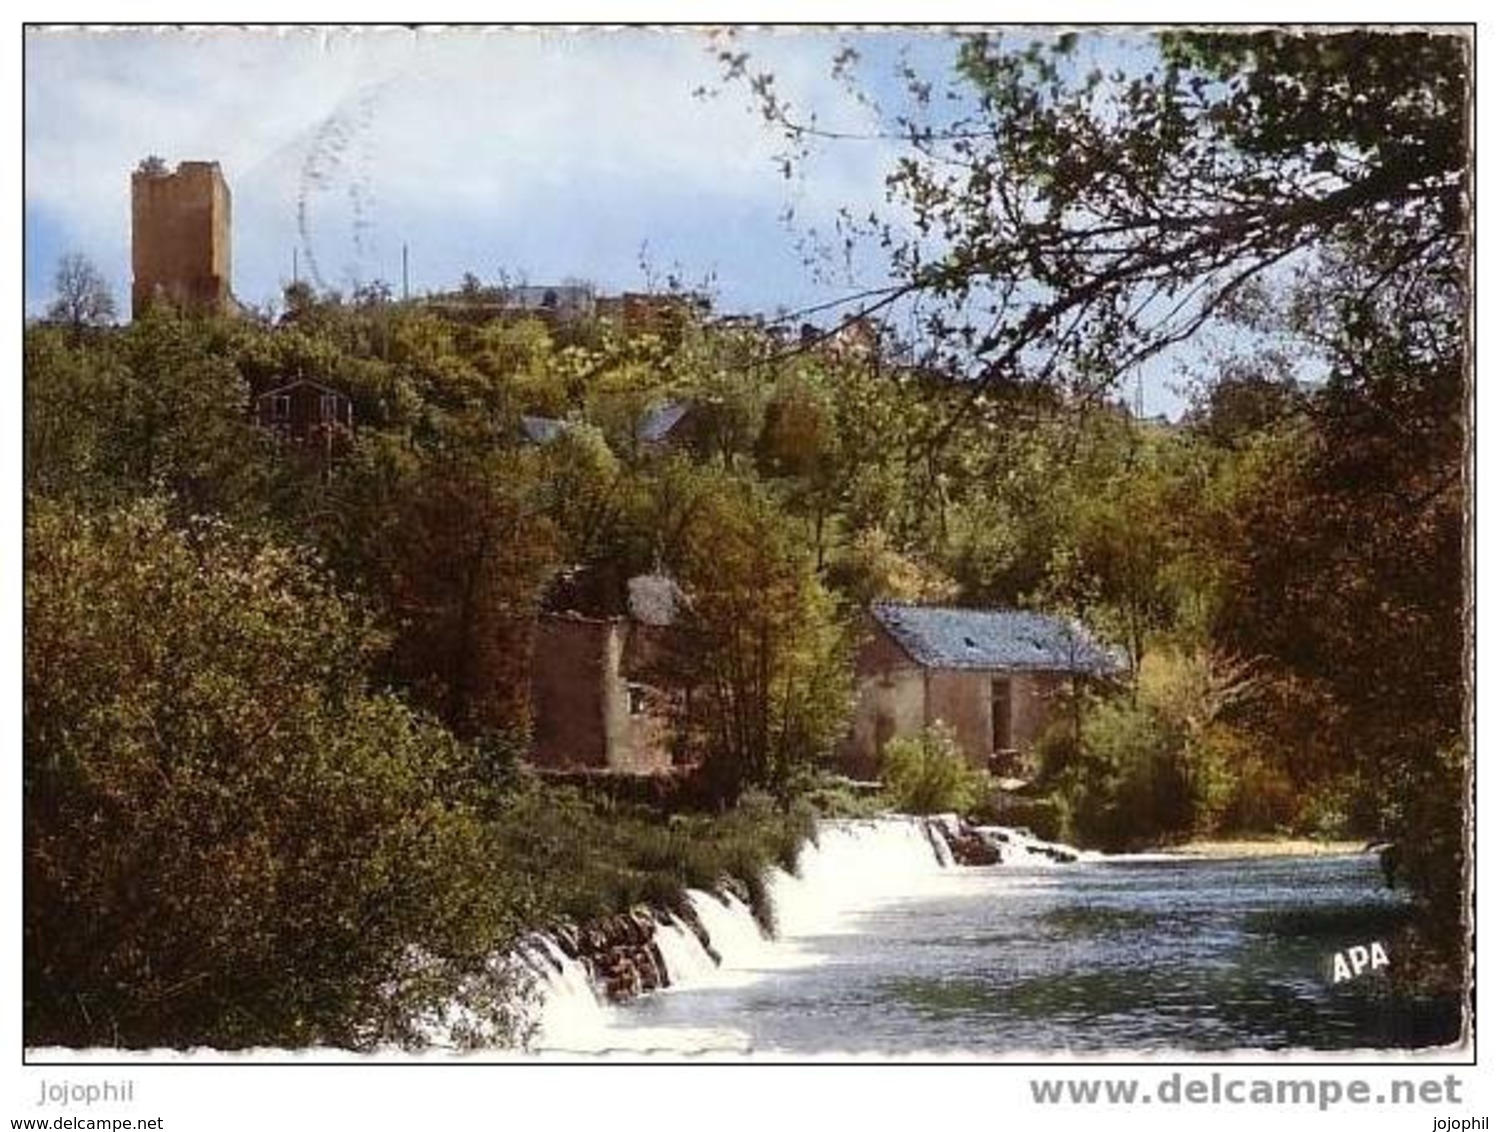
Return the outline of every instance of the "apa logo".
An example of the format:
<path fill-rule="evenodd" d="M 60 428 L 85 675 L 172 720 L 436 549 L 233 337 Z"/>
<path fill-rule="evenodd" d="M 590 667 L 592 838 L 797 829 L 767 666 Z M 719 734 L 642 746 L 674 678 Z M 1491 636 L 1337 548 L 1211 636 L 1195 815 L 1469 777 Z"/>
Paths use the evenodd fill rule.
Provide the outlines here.
<path fill-rule="evenodd" d="M 1334 984 L 1350 980 L 1368 971 L 1376 971 L 1389 965 L 1389 958 L 1382 944 L 1376 941 L 1366 945 L 1357 945 L 1335 955 L 1332 963 L 1333 979 Z"/>

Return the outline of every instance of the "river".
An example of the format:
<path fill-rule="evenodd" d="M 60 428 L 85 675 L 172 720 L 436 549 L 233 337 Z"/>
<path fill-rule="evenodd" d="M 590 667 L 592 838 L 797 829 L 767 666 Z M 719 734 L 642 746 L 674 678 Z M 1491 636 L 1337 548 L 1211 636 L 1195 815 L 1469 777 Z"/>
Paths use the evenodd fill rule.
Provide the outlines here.
<path fill-rule="evenodd" d="M 601 1006 L 574 980 L 551 999 L 539 1047 L 555 1052 L 639 1051 L 752 1053 L 796 1057 L 815 1055 L 1019 1055 L 1028 1052 L 1346 1050 L 1423 1046 L 1456 1040 L 1454 1005 L 1406 1000 L 1393 992 L 1383 969 L 1335 983 L 1332 958 L 1340 951 L 1377 942 L 1391 951 L 1409 911 L 1384 884 L 1373 854 L 1222 859 L 1090 855 L 1070 865 L 1024 855 L 995 867 L 944 867 L 910 821 L 832 825 L 804 856 L 799 878 L 779 874 L 772 885 L 780 922 L 777 940 L 763 939 L 741 904 L 696 893 L 692 898 L 723 962 L 714 965 L 686 930 L 668 932 L 662 948 L 676 985 L 621 1006 Z"/>

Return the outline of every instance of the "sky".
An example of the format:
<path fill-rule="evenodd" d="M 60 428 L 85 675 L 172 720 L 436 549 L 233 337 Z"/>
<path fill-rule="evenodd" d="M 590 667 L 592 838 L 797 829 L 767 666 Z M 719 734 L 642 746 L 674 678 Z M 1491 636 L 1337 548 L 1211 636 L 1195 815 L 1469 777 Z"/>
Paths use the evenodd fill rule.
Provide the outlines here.
<path fill-rule="evenodd" d="M 400 288 L 402 246 L 408 247 L 412 293 L 451 288 L 469 271 L 487 282 L 588 280 L 607 292 L 654 287 L 671 275 L 711 294 L 720 313 L 771 313 L 808 308 L 886 279 L 872 254 L 835 279 L 809 272 L 797 234 L 810 225 L 826 231 L 840 206 L 861 215 L 884 204 L 884 176 L 896 154 L 892 141 L 864 140 L 822 148 L 788 180 L 776 159 L 782 145 L 737 86 L 706 97 L 694 92 L 721 87 L 720 39 L 689 29 L 366 29 L 155 29 L 27 31 L 25 46 L 25 303 L 28 314 L 39 314 L 52 296 L 55 265 L 64 253 L 82 253 L 101 268 L 122 310 L 129 308 L 129 174 L 143 157 L 219 161 L 233 196 L 233 290 L 241 302 L 272 305 L 296 269 L 302 278 L 343 292 L 378 279 Z M 903 52 L 920 71 L 943 78 L 951 68 L 953 41 L 944 33 L 903 29 L 874 32 L 739 31 L 732 44 L 775 73 L 777 91 L 828 129 L 867 134 L 874 112 L 851 100 L 830 76 L 832 58 L 847 41 L 861 52 L 860 73 L 877 99 L 893 82 L 890 64 Z M 1163 377 L 1149 376 L 1146 410 L 1180 410 Z"/>
<path fill-rule="evenodd" d="M 809 180 L 788 184 L 773 165 L 777 142 L 738 93 L 695 99 L 694 89 L 714 84 L 721 71 L 707 34 L 687 31 L 266 30 L 34 32 L 27 40 L 26 135 L 27 304 L 33 311 L 48 298 L 57 254 L 77 249 L 96 261 L 123 295 L 129 274 L 129 173 L 143 156 L 220 161 L 234 197 L 235 293 L 251 304 L 272 299 L 292 273 L 292 248 L 326 286 L 344 289 L 377 278 L 399 281 L 402 243 L 410 247 L 413 289 L 450 287 L 468 270 L 489 281 L 504 272 L 539 283 L 584 277 L 610 289 L 645 285 L 647 273 L 716 278 L 725 303 L 757 308 L 796 304 L 812 294 L 792 238 L 779 217 L 790 203 L 807 219 L 829 217 L 838 204 L 875 202 L 884 168 L 873 149 L 838 154 Z M 778 84 L 797 96 L 822 85 L 835 44 L 829 35 L 761 36 L 755 46 L 778 70 Z"/>

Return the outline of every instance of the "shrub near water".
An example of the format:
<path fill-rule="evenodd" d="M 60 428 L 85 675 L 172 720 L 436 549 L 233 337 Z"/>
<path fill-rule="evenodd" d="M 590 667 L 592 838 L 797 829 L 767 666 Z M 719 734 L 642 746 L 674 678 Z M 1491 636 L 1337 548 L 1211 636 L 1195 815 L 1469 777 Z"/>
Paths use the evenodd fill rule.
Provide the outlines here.
<path fill-rule="evenodd" d="M 582 922 L 642 904 L 681 908 L 688 888 L 708 890 L 728 884 L 742 888 L 761 927 L 773 931 L 774 913 L 767 888 L 767 871 L 774 865 L 794 873 L 800 848 L 814 833 L 813 813 L 803 805 L 783 809 L 759 791 L 746 794 L 735 809 L 719 814 L 660 814 L 642 806 L 621 804 L 561 787 L 547 787 L 534 782 L 517 790 L 507 803 L 498 824 L 506 857 L 527 874 L 536 902 L 532 912 L 535 920 L 560 919 Z"/>
<path fill-rule="evenodd" d="M 237 1047 L 416 1042 L 412 1018 L 467 986 L 493 1038 L 509 1028 L 509 989 L 474 981 L 487 954 L 508 942 L 521 901 L 502 872 L 471 750 L 388 696 L 371 693 L 359 674 L 374 638 L 299 556 L 210 522 L 175 530 L 151 501 L 100 517 L 35 501 L 28 515 L 25 664 L 25 1036 L 28 1044 Z"/>
<path fill-rule="evenodd" d="M 1208 652 L 1160 648 L 1144 657 L 1133 694 L 1123 689 L 1084 704 L 1077 730 L 1069 720 L 1058 721 L 1042 735 L 1037 746 L 1042 786 L 1057 813 L 1061 837 L 1087 846 L 1116 850 L 1179 841 L 1189 837 L 1274 829 L 1287 811 L 1286 782 L 1271 769 L 1243 731 L 1230 722 L 1233 708 L 1256 686 L 1245 665 Z"/>
<path fill-rule="evenodd" d="M 968 813 L 985 801 L 989 792 L 988 775 L 970 764 L 959 747 L 951 728 L 941 723 L 925 729 L 919 736 L 894 739 L 885 746 L 882 758 L 881 774 L 894 807 L 906 813 L 925 814 L 948 812 Z"/>

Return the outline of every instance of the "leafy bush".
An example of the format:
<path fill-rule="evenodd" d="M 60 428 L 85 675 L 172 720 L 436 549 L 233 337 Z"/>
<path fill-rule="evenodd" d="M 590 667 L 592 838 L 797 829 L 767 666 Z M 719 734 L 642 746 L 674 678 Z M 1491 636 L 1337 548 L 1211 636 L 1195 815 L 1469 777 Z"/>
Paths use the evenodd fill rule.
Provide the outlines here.
<path fill-rule="evenodd" d="M 985 800 L 990 790 L 988 774 L 970 765 L 957 743 L 950 726 L 940 723 L 924 729 L 919 736 L 893 739 L 883 751 L 881 774 L 895 808 L 915 815 L 948 812 L 968 813 Z"/>
<path fill-rule="evenodd" d="M 1068 816 L 1061 802 L 1053 797 L 1016 799 L 997 813 L 994 818 L 998 824 L 1026 828 L 1041 839 L 1054 841 L 1065 840 Z"/>
<path fill-rule="evenodd" d="M 813 780 L 799 796 L 820 818 L 869 818 L 888 811 L 893 807 L 884 791 L 870 788 L 856 790 L 848 781 L 829 776 Z"/>
<path fill-rule="evenodd" d="M 512 794 L 497 824 L 507 857 L 526 875 L 526 887 L 533 897 L 531 917 L 538 922 L 556 918 L 582 922 L 644 903 L 680 908 L 687 888 L 710 889 L 729 883 L 745 890 L 757 919 L 768 932 L 774 929 L 774 916 L 765 879 L 771 865 L 794 871 L 801 846 L 814 835 L 814 815 L 806 805 L 783 809 L 758 791 L 745 794 L 737 808 L 718 815 L 694 814 L 663 815 L 646 807 L 620 804 L 566 787 L 545 786 L 533 780 Z"/>
<path fill-rule="evenodd" d="M 1283 780 L 1268 770 L 1244 735 L 1227 721 L 1229 710 L 1253 684 L 1242 667 L 1206 653 L 1161 649 L 1146 656 L 1134 695 L 1092 701 L 1085 706 L 1080 737 L 1074 737 L 1070 725 L 1050 728 L 1037 745 L 1043 783 L 1053 788 L 1065 836 L 1083 843 L 1116 849 L 1223 831 L 1277 829 L 1296 805 Z"/>
<path fill-rule="evenodd" d="M 501 868 L 493 831 L 478 816 L 490 796 L 469 750 L 391 697 L 372 693 L 359 675 L 376 638 L 303 557 L 209 521 L 175 530 L 160 503 L 147 501 L 101 517 L 34 500 L 26 523 L 24 1037 L 31 1044 L 151 1046 L 207 1043 L 219 1047 L 420 1043 L 415 1019 L 461 992 L 488 1017 L 490 1039 L 503 1038 L 515 1021 L 510 986 L 476 981 L 488 957 L 522 927 L 514 913 L 523 908 Z"/>
<path fill-rule="evenodd" d="M 1098 704 L 1083 723 L 1083 758 L 1071 777 L 1073 833 L 1081 843 L 1116 850 L 1144 842 L 1180 837 L 1191 830 L 1193 817 L 1191 782 L 1182 743 L 1151 710 L 1122 699 Z"/>

